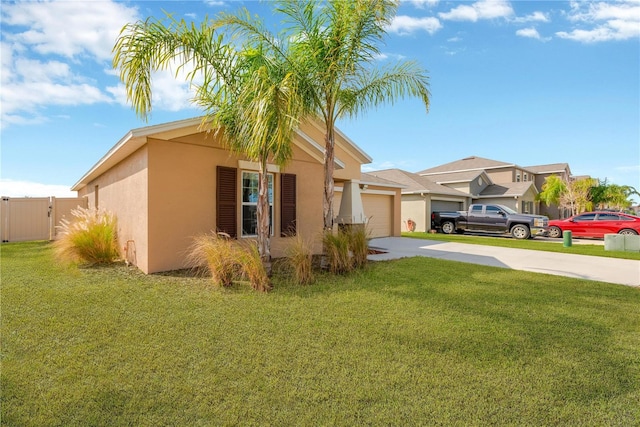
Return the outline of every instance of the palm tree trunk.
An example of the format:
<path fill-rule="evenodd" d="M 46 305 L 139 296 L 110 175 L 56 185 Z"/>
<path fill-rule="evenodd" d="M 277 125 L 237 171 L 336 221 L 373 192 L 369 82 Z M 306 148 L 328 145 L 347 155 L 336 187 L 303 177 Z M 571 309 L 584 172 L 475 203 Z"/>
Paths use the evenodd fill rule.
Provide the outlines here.
<path fill-rule="evenodd" d="M 271 275 L 270 234 L 269 225 L 270 212 L 268 194 L 268 178 L 265 160 L 261 160 L 260 164 L 258 194 L 257 211 L 257 242 L 259 254 L 266 271 L 269 276 Z"/>
<path fill-rule="evenodd" d="M 335 151 L 334 153 L 335 143 L 335 139 L 333 125 L 327 122 L 327 125 L 325 140 L 324 175 L 323 209 L 324 221 L 324 230 L 331 230 L 333 227 L 333 222 L 334 214 L 333 210 L 334 190 L 334 180 L 333 182 Z"/>

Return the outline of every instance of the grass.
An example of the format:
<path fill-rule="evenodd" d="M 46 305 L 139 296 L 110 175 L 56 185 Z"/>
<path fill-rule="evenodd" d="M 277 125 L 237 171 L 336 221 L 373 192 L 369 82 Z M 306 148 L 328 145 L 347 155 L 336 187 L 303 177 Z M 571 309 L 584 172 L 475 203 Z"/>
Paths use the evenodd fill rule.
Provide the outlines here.
<path fill-rule="evenodd" d="M 314 286 L 299 287 L 273 277 L 274 290 L 269 294 L 257 293 L 248 286 L 213 287 L 209 279 L 174 274 L 146 276 L 123 265 L 68 270 L 53 262 L 49 243 L 2 244 L 2 373 L 2 425 L 39 426 L 212 425 L 635 425 L 640 416 L 640 290 L 630 287 L 425 258 L 370 263 L 363 269 L 345 276 L 318 274 Z"/>
<path fill-rule="evenodd" d="M 599 244 L 586 244 L 582 243 L 578 244 L 574 244 L 570 247 L 564 248 L 562 238 L 555 241 L 544 241 L 536 239 L 526 240 L 519 240 L 508 237 L 500 236 L 485 236 L 466 234 L 462 235 L 456 234 L 451 234 L 416 232 L 403 232 L 401 236 L 413 238 L 473 244 L 545 251 L 550 252 L 569 253 L 574 254 L 626 259 L 640 260 L 640 252 L 605 251 L 603 245 Z"/>

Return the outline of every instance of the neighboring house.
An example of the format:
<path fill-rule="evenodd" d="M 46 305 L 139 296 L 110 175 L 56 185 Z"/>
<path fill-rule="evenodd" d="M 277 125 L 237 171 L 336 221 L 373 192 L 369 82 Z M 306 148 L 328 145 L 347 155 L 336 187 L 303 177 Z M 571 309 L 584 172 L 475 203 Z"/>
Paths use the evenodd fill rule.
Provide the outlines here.
<path fill-rule="evenodd" d="M 256 232 L 257 164 L 230 152 L 214 134 L 203 131 L 201 117 L 131 130 L 71 188 L 87 199 L 89 207 L 98 207 L 114 212 L 118 221 L 118 236 L 126 258 L 146 273 L 179 269 L 187 266 L 186 255 L 195 235 L 213 231 L 223 231 L 236 238 L 254 238 Z M 271 240 L 272 256 L 283 256 L 292 232 L 314 240 L 316 254 L 321 251 L 321 234 L 323 226 L 323 189 L 324 129 L 317 122 L 306 122 L 294 137 L 293 158 L 284 168 L 270 164 Z M 400 235 L 400 185 L 386 181 L 380 183 L 361 174 L 361 164 L 371 163 L 371 158 L 338 130 L 336 136 L 334 181 L 337 188 L 346 189 L 350 197 L 342 202 L 342 192 L 336 191 L 336 204 L 341 203 L 341 222 L 357 222 L 371 217 L 370 223 L 375 225 L 372 237 Z"/>
<path fill-rule="evenodd" d="M 541 191 L 547 177 L 555 175 L 566 181 L 579 178 L 572 176 L 568 163 L 556 163 L 554 164 L 532 166 L 528 166 L 527 169 L 532 171 L 535 175 L 535 184 L 539 191 Z M 563 209 L 554 204 L 548 206 L 544 203 L 539 203 L 539 213 L 547 216 L 552 219 L 561 219 L 571 215 L 570 209 Z"/>
<path fill-rule="evenodd" d="M 471 196 L 474 203 L 498 203 L 508 206 L 521 213 L 526 213 L 547 215 L 551 218 L 561 218 L 567 215 L 555 205 L 548 206 L 535 200 L 547 177 L 554 174 L 566 179 L 573 179 L 568 164 L 564 163 L 523 167 L 518 165 L 475 156 L 471 156 L 449 163 L 424 170 L 416 173 L 435 182 L 467 193 Z"/>
<path fill-rule="evenodd" d="M 362 174 L 402 184 L 401 200 L 401 214 L 403 225 L 403 231 L 409 231 L 409 219 L 415 223 L 415 231 L 427 231 L 431 229 L 431 211 L 455 211 L 467 209 L 471 199 L 467 192 L 458 190 L 436 183 L 425 177 L 399 169 L 388 169 Z"/>

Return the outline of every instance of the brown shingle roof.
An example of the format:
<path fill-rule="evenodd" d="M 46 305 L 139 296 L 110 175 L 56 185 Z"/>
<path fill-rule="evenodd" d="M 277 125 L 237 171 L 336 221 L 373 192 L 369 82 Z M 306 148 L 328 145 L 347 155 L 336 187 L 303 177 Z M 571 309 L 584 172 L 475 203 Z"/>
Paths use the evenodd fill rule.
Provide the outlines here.
<path fill-rule="evenodd" d="M 403 194 L 418 193 L 422 193 L 469 197 L 469 195 L 454 189 L 435 183 L 431 179 L 406 171 L 398 169 L 387 169 L 378 171 L 368 172 L 367 175 L 372 175 L 379 178 L 396 182 L 405 186 L 405 187 L 402 191 Z"/>
<path fill-rule="evenodd" d="M 426 175 L 473 170 L 481 170 L 505 167 L 516 166 L 513 164 L 498 161 L 475 156 L 471 156 L 459 160 L 417 172 L 420 175 Z"/>
<path fill-rule="evenodd" d="M 550 173 L 554 173 L 563 172 L 569 169 L 569 165 L 566 163 L 554 163 L 554 164 L 527 166 L 526 169 L 537 174 Z"/>
<path fill-rule="evenodd" d="M 535 189 L 534 183 L 530 181 L 528 182 L 506 183 L 500 184 L 496 184 L 490 185 L 483 190 L 479 195 L 479 197 L 509 197 L 522 196 L 532 187 Z"/>

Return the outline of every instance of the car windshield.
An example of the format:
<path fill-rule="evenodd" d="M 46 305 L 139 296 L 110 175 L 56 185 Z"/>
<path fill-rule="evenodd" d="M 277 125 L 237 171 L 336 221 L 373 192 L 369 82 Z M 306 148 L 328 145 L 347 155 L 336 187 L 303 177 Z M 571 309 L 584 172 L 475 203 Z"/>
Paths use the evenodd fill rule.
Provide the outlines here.
<path fill-rule="evenodd" d="M 498 206 L 503 210 L 508 213 L 511 214 L 516 214 L 518 213 L 514 210 L 506 206 L 502 205 L 496 205 Z"/>

